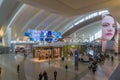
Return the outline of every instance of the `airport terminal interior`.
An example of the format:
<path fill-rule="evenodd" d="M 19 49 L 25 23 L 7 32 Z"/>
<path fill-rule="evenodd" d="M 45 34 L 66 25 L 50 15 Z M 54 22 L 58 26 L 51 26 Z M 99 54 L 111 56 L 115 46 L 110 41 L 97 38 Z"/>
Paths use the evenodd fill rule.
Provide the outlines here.
<path fill-rule="evenodd" d="M 63 0 L 0 0 L 0 80 L 120 80 L 120 64 L 119 66 L 120 60 L 120 24 L 119 26 L 120 18 L 120 0 Z"/>

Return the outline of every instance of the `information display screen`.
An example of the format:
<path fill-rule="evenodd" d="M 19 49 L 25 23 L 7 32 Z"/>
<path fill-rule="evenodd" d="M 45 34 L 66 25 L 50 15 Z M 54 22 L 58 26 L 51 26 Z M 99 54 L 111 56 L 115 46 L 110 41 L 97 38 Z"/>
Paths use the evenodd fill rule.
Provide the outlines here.
<path fill-rule="evenodd" d="M 24 33 L 24 36 L 29 37 L 29 40 L 32 41 L 44 41 L 45 40 L 47 42 L 55 42 L 59 39 L 62 38 L 61 32 L 50 31 L 44 30 L 38 30 L 28 29 L 28 31 Z"/>
<path fill-rule="evenodd" d="M 119 34 L 118 33 L 119 29 L 119 25 L 114 17 L 110 14 L 104 14 L 106 15 L 102 15 L 101 25 L 102 29 L 102 52 L 104 53 L 108 51 L 110 52 L 111 51 L 116 51 L 114 52 L 118 53 L 118 42 Z"/>

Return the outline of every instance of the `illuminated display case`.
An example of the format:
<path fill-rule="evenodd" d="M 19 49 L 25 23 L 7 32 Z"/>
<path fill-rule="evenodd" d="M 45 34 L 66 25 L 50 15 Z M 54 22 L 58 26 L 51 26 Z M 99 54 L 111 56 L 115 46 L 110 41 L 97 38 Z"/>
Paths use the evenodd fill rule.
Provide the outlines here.
<path fill-rule="evenodd" d="M 40 47 L 42 46 L 37 46 L 39 47 L 34 47 L 34 51 L 33 49 L 34 53 L 33 51 L 34 55 L 33 53 L 34 57 L 35 58 L 36 58 L 40 60 L 48 60 L 50 58 L 51 59 L 60 58 L 61 57 L 61 53 L 62 47 L 58 47 L 46 46 Z"/>

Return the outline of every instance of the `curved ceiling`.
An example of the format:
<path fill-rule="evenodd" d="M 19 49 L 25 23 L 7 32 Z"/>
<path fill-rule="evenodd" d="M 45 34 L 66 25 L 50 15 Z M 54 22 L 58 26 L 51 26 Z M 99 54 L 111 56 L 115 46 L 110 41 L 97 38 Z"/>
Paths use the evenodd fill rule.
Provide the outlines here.
<path fill-rule="evenodd" d="M 114 12 L 118 10 L 119 12 L 120 4 L 120 0 L 95 0 L 97 1 L 93 0 L 95 1 L 87 0 L 49 0 L 51 1 L 43 0 L 17 0 L 22 2 L 25 3 L 26 3 L 39 8 L 43 8 L 50 11 L 51 12 L 64 15 L 68 16 L 72 16 L 79 15 L 93 11 L 94 11 L 102 9 L 108 9 L 112 12 L 115 13 L 117 12 Z"/>
<path fill-rule="evenodd" d="M 49 30 L 62 32 L 62 29 L 63 31 L 65 27 L 64 26 L 66 25 L 76 17 L 67 17 L 60 15 L 48 12 L 48 11 L 41 9 L 36 8 L 29 5 L 24 4 L 20 12 L 16 15 L 19 15 L 17 16 L 16 17 L 10 26 L 12 28 L 12 32 L 13 40 L 20 39 L 18 40 L 22 40 L 24 38 L 24 34 L 29 28 L 33 29 L 44 30 Z"/>
<path fill-rule="evenodd" d="M 79 19 L 83 18 L 84 17 L 89 14 L 90 14 L 99 10 L 108 9 L 112 15 L 116 17 L 117 20 L 120 20 L 118 17 L 120 12 L 119 13 L 120 4 L 120 0 L 115 0 L 117 1 L 111 0 L 99 0 L 93 1 L 89 0 L 85 1 L 81 0 L 53 0 L 49 1 L 45 0 L 14 0 L 14 4 L 12 3 L 10 4 L 5 4 L 9 6 L 6 10 L 9 11 L 9 13 L 10 14 L 6 14 L 2 13 L 2 16 L 10 16 L 8 17 L 2 17 L 4 20 L 5 18 L 4 22 L 5 23 L 0 23 L 0 25 L 3 24 L 2 25 L 6 24 L 6 29 L 9 27 L 11 27 L 12 33 L 12 40 L 22 40 L 26 39 L 24 36 L 24 32 L 26 32 L 28 28 L 43 30 L 47 30 L 58 31 L 64 33 L 66 33 L 62 31 L 64 31 L 75 22 Z M 86 35 L 90 34 L 89 33 L 93 34 L 96 33 L 89 30 L 84 29 L 80 27 L 78 28 L 77 29 L 77 36 L 79 36 L 86 32 L 85 36 Z M 93 29 L 93 26 L 96 26 L 96 30 L 100 29 L 100 22 L 96 22 L 100 20 L 99 19 L 96 21 L 91 22 L 93 23 L 89 23 L 92 25 L 84 25 L 84 27 L 86 26 L 92 29 Z M 72 30 L 75 32 L 75 28 L 71 28 L 67 33 L 71 33 L 71 34 L 67 35 L 68 36 L 72 34 Z M 4 9 L 2 5 L 1 4 L 0 11 L 2 11 Z M 7 0 L 4 0 L 4 4 L 5 2 L 7 3 Z M 11 8 L 10 12 L 9 10 L 8 10 L 10 6 Z M 2 22 L 4 21 L 0 20 L 0 22 Z M 1 19 L 1 14 L 0 13 L 0 17 Z M 9 5 L 14 5 L 12 6 Z M 80 30 L 78 29 L 81 28 Z M 19 7 L 16 7 L 17 6 Z"/>

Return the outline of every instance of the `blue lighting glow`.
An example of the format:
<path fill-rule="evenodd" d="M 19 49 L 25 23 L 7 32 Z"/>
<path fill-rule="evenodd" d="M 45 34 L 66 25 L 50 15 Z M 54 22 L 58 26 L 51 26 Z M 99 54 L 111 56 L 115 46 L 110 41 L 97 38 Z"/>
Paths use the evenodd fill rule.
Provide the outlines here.
<path fill-rule="evenodd" d="M 30 41 L 35 41 L 35 39 L 34 38 L 30 38 L 29 37 Z"/>

